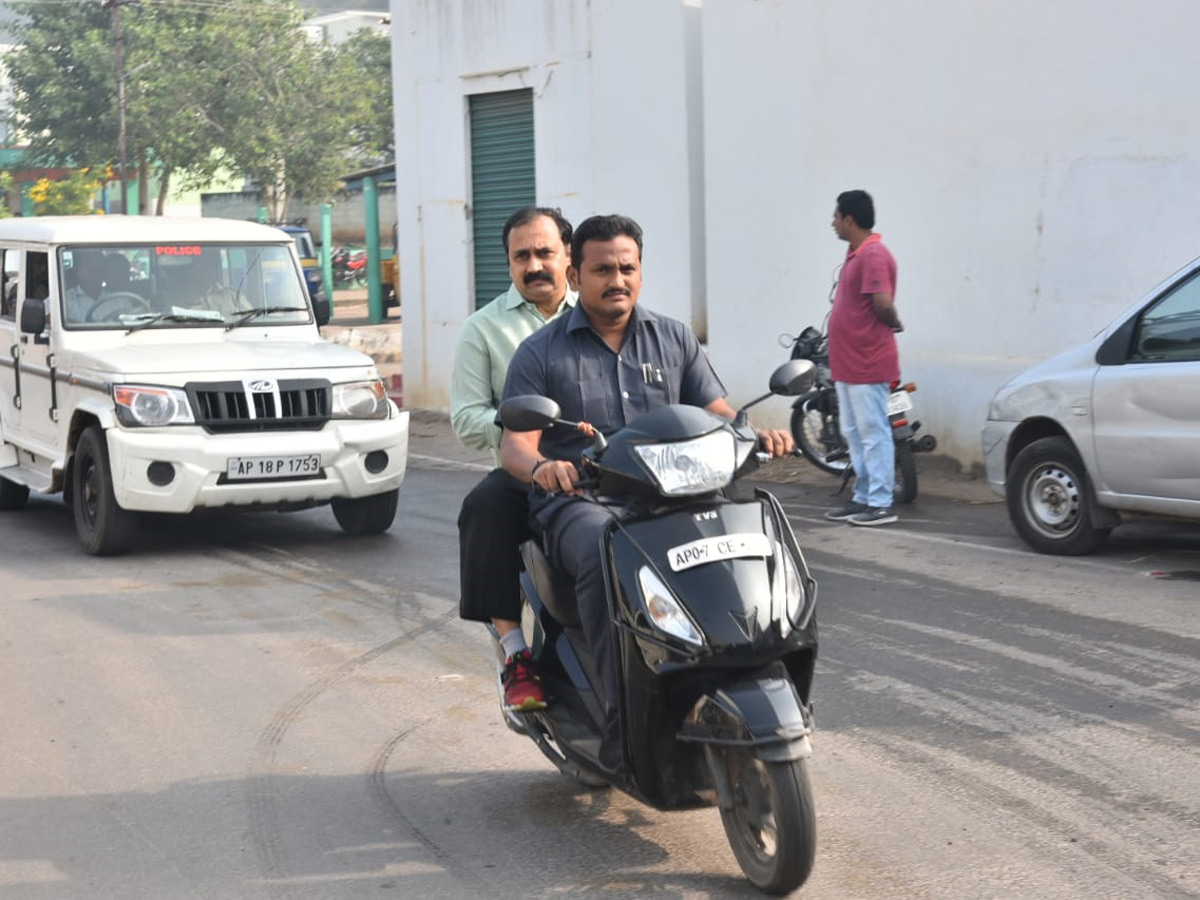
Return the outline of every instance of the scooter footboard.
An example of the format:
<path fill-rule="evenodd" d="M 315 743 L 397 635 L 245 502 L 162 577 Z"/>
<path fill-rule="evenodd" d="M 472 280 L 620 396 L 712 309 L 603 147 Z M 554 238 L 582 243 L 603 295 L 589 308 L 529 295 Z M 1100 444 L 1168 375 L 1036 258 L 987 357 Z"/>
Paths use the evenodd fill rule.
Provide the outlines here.
<path fill-rule="evenodd" d="M 767 674 L 737 681 L 714 690 L 701 697 L 686 718 L 683 726 L 676 736 L 679 741 L 725 747 L 742 747 L 754 750 L 757 757 L 765 761 L 791 761 L 811 757 L 812 748 L 808 737 L 812 730 L 811 715 L 802 702 L 793 684 L 785 675 Z"/>

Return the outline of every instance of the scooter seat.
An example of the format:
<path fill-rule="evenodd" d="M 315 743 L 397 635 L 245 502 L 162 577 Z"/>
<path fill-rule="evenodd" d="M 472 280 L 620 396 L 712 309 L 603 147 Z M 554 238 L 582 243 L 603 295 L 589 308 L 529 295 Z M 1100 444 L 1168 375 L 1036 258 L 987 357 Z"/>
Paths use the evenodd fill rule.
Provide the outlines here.
<path fill-rule="evenodd" d="M 532 581 L 535 589 L 553 618 L 564 627 L 581 628 L 573 579 L 565 573 L 553 567 L 537 541 L 531 540 L 524 543 L 521 548 L 522 558 L 525 569 Z"/>

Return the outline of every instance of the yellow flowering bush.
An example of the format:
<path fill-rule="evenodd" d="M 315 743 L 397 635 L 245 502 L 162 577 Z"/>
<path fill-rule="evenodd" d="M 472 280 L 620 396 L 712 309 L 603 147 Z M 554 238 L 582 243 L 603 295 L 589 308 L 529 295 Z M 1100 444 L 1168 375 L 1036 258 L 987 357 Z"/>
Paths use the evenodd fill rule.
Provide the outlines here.
<path fill-rule="evenodd" d="M 91 174 L 90 168 L 84 168 L 71 173 L 64 178 L 55 180 L 42 177 L 29 190 L 29 197 L 32 202 L 35 215 L 64 215 L 87 214 L 93 212 L 92 203 L 93 197 L 103 184 L 103 172 L 99 176 Z"/>

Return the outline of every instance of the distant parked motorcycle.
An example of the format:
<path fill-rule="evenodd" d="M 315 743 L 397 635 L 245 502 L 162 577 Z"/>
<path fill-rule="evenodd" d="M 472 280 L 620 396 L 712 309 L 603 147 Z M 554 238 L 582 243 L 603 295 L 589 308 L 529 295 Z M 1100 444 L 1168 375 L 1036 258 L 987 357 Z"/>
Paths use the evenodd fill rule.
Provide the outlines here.
<path fill-rule="evenodd" d="M 842 475 L 841 492 L 854 474 L 849 458 L 849 452 L 840 432 L 837 397 L 828 362 L 828 315 L 821 329 L 809 325 L 798 336 L 780 335 L 780 345 L 791 348 L 791 359 L 810 359 L 816 366 L 816 379 L 813 389 L 794 402 L 790 428 L 798 453 L 824 471 Z M 892 382 L 887 409 L 895 443 L 895 479 L 894 500 L 898 503 L 909 503 L 917 496 L 918 480 L 914 453 L 933 451 L 937 445 L 936 437 L 928 434 L 916 438 L 921 422 L 909 418 L 913 405 L 910 395 L 917 390 L 916 383 L 897 381 Z"/>
<path fill-rule="evenodd" d="M 334 289 L 342 289 L 360 287 L 365 284 L 367 269 L 367 251 L 352 251 L 344 247 L 338 247 L 333 250 L 331 261 Z"/>

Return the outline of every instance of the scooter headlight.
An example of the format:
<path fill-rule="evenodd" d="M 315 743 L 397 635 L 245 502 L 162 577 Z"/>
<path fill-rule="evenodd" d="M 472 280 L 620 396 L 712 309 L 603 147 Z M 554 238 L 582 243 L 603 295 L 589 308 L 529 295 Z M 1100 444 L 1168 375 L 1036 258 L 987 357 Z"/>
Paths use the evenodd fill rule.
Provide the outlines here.
<path fill-rule="evenodd" d="M 775 545 L 776 549 L 776 559 L 781 560 L 775 567 L 772 580 L 772 596 L 775 606 L 784 610 L 785 614 L 781 622 L 785 635 L 792 628 L 803 628 L 807 623 L 806 603 L 808 598 L 804 580 L 792 554 L 784 545 L 777 541 Z"/>
<path fill-rule="evenodd" d="M 697 626 L 682 608 L 666 586 L 650 567 L 642 566 L 639 570 L 638 575 L 643 606 L 651 622 L 661 631 L 695 646 L 700 647 L 704 645 L 704 638 Z"/>
<path fill-rule="evenodd" d="M 735 470 L 735 443 L 733 435 L 728 430 L 718 430 L 691 440 L 667 443 L 640 444 L 633 447 L 642 463 L 657 482 L 663 494 L 670 496 L 687 496 L 705 493 L 720 489 L 731 481 Z"/>

